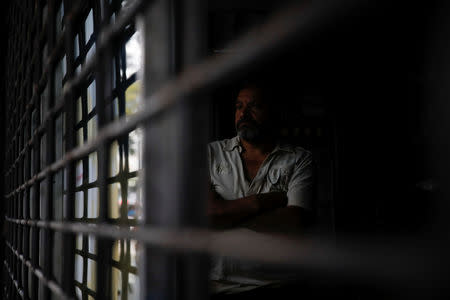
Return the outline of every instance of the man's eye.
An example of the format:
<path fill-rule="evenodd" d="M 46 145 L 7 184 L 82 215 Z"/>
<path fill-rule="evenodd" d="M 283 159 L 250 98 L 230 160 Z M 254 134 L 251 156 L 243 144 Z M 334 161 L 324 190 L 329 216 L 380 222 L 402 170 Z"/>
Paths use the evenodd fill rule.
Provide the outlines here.
<path fill-rule="evenodd" d="M 261 105 L 259 104 L 253 104 L 249 105 L 249 108 L 252 110 L 256 111 L 261 109 Z"/>

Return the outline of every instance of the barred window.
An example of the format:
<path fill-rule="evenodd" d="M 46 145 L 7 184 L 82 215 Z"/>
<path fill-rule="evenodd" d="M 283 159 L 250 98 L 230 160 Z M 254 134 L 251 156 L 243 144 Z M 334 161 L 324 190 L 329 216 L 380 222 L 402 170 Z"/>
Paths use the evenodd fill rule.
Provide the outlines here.
<path fill-rule="evenodd" d="M 2 5 L 7 33 L 4 37 L 4 81 L 0 85 L 5 99 L 0 113 L 6 132 L 0 132 L 3 164 L 4 228 L 2 299 L 207 299 L 215 287 L 225 294 L 237 288 L 244 292 L 250 285 L 264 285 L 261 294 L 280 283 L 269 279 L 265 271 L 293 275 L 288 281 L 300 297 L 330 288 L 325 298 L 345 295 L 349 284 L 356 300 L 383 286 L 387 292 L 427 297 L 431 286 L 448 299 L 446 258 L 447 198 L 447 146 L 448 96 L 447 43 L 438 52 L 423 33 L 436 21 L 424 3 L 411 9 L 399 4 L 375 9 L 364 1 L 286 1 L 64 0 L 11 0 Z M 206 143 L 235 134 L 232 118 L 234 90 L 242 79 L 266 75 L 277 91 L 276 106 L 288 103 L 278 121 L 280 138 L 313 146 L 319 177 L 315 189 L 317 217 L 327 219 L 322 228 L 314 228 L 301 236 L 285 236 L 290 231 L 267 235 L 247 229 L 217 231 L 208 226 L 208 168 Z M 253 263 L 262 269 L 258 283 L 230 282 L 237 268 L 250 273 Z M 211 258 L 225 259 L 229 265 L 221 269 L 225 283 L 211 281 Z M 426 104 L 430 106 L 426 130 L 417 125 Z M 273 189 L 286 182 L 285 171 L 273 174 Z M 390 241 L 386 237 L 393 224 L 403 232 Z M 435 51 L 430 64 L 421 55 Z M 399 49 L 396 39 L 409 42 Z M 372 234 L 381 234 L 383 241 L 372 239 Z M 380 16 L 387 17 L 387 23 L 380 24 Z M 445 20 L 442 33 L 449 31 Z M 412 19 L 424 22 L 414 26 Z M 357 107 L 357 116 L 349 109 Z M 423 157 L 429 152 L 433 159 Z"/>
<path fill-rule="evenodd" d="M 99 130 L 98 88 L 95 69 L 85 70 L 88 63 L 95 55 L 102 20 L 101 15 L 109 12 L 111 21 L 128 9 L 130 2 L 115 0 L 102 8 L 101 1 L 81 1 L 75 3 L 64 1 L 37 1 L 36 6 L 26 11 L 33 14 L 33 21 L 28 29 L 22 19 L 21 7 L 17 4 L 11 5 L 11 11 L 19 22 L 18 32 L 33 31 L 40 50 L 33 53 L 24 53 L 15 57 L 24 59 L 31 58 L 28 62 L 35 69 L 34 76 L 29 78 L 38 86 L 32 95 L 23 95 L 20 105 L 28 103 L 31 116 L 20 121 L 25 124 L 16 134 L 14 149 L 10 149 L 10 156 L 23 151 L 23 166 L 18 178 L 9 184 L 11 190 L 26 182 L 27 187 L 9 199 L 14 203 L 16 198 L 21 200 L 21 215 L 14 214 L 17 220 L 42 220 L 69 221 L 98 224 L 106 219 L 99 220 L 100 203 L 99 190 L 99 164 L 98 151 L 91 151 L 74 162 L 74 179 L 73 216 L 67 216 L 68 169 L 64 167 L 51 174 L 46 173 L 52 163 L 62 160 L 67 152 L 67 140 L 74 139 L 73 149 L 96 140 Z M 107 178 L 108 205 L 107 222 L 135 228 L 142 216 L 142 196 L 139 173 L 142 168 L 142 130 L 137 128 L 112 141 L 109 146 L 109 162 Z M 110 122 L 130 116 L 139 110 L 141 55 L 141 37 L 135 27 L 134 18 L 130 20 L 118 35 L 111 60 L 112 87 L 105 105 Z M 46 227 L 26 227 L 28 232 L 23 241 L 29 249 L 25 257 L 36 263 L 34 268 L 25 269 L 27 286 L 23 286 L 28 296 L 46 300 L 49 294 L 55 296 L 55 290 L 48 291 L 48 280 L 62 285 L 66 262 L 72 260 L 63 252 L 69 250 L 62 245 L 67 241 L 61 231 L 50 232 Z M 138 241 L 131 239 L 117 239 L 111 245 L 111 256 L 108 261 L 111 269 L 111 296 L 116 299 L 137 299 L 139 291 L 136 259 Z M 98 294 L 97 286 L 98 254 L 97 238 L 93 235 L 80 233 L 75 235 L 72 253 L 74 266 L 73 273 L 65 276 L 73 279 L 75 295 L 80 299 L 96 299 Z M 70 33 L 66 32 L 67 16 L 70 12 L 77 21 L 70 24 Z M 71 92 L 71 99 L 67 100 L 67 84 L 78 85 Z M 36 269 L 41 269 L 45 277 L 44 281 L 35 275 Z M 11 44 L 18 43 L 17 39 L 9 40 Z M 71 39 L 72 46 L 67 44 L 66 39 Z M 75 130 L 68 135 L 68 128 Z M 74 76 L 78 76 L 78 81 L 74 83 Z M 67 113 L 74 115 L 68 119 Z M 69 67 L 72 75 L 68 77 Z M 51 264 L 51 273 L 47 273 Z M 40 26 L 34 27 L 38 21 Z"/>

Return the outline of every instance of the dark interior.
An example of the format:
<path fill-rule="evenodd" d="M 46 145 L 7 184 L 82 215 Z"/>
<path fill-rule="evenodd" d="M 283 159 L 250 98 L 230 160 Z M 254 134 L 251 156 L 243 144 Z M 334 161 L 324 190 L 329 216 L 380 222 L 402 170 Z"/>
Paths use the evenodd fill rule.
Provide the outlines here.
<path fill-rule="evenodd" d="M 406 5 L 380 1 L 332 24 L 308 39 L 306 43 L 291 43 L 284 52 L 269 60 L 254 72 L 242 75 L 243 79 L 262 77 L 271 84 L 277 95 L 274 101 L 284 109 L 281 137 L 312 151 L 317 165 L 317 198 L 323 229 L 338 233 L 390 234 L 397 233 L 416 233 L 426 229 L 431 221 L 433 205 L 430 197 L 431 191 L 423 186 L 432 179 L 427 162 L 427 134 L 424 128 L 424 111 L 426 104 L 427 69 L 432 43 L 431 33 L 435 14 L 433 2 Z M 255 4 L 243 8 L 236 2 L 210 12 L 209 43 L 210 52 L 217 55 L 226 55 L 226 49 L 222 47 L 250 25 L 257 24 L 276 8 Z M 233 101 L 238 80 L 213 92 L 214 106 L 213 110 L 214 120 L 212 139 L 228 138 L 234 136 L 233 113 Z"/>

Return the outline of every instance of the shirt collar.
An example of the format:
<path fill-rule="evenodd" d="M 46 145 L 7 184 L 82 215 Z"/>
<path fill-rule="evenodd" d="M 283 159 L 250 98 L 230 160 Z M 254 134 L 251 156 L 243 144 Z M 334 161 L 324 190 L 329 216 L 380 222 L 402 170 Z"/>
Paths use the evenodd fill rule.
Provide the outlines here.
<path fill-rule="evenodd" d="M 224 147 L 224 150 L 229 152 L 234 150 L 237 146 L 239 151 L 241 151 L 241 149 L 240 140 L 238 136 L 235 136 L 227 141 Z"/>
<path fill-rule="evenodd" d="M 295 152 L 293 146 L 288 144 L 282 144 L 278 143 L 272 152 L 275 153 L 273 152 L 283 151 L 293 153 Z"/>
<path fill-rule="evenodd" d="M 239 152 L 243 151 L 242 150 L 242 146 L 241 148 L 239 136 L 235 136 L 227 141 L 224 147 L 224 150 L 227 151 L 231 152 L 232 151 L 237 147 Z M 293 153 L 294 151 L 293 146 L 288 144 L 283 144 L 277 143 L 277 145 L 276 146 L 272 152 L 273 153 L 280 151 L 290 152 Z"/>

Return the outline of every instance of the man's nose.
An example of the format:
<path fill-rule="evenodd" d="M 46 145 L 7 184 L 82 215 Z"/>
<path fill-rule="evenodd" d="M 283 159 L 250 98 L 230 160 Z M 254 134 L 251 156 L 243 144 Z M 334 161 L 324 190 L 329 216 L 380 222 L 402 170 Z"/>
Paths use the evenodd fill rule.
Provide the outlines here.
<path fill-rule="evenodd" d="M 243 111 L 243 116 L 250 116 L 250 113 L 251 111 L 249 106 L 244 106 Z"/>

